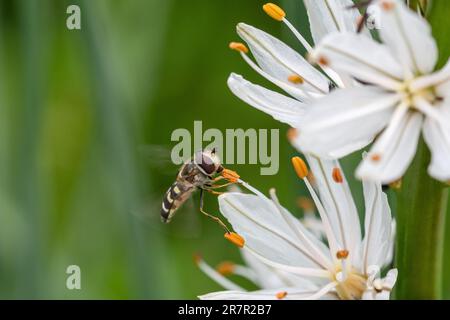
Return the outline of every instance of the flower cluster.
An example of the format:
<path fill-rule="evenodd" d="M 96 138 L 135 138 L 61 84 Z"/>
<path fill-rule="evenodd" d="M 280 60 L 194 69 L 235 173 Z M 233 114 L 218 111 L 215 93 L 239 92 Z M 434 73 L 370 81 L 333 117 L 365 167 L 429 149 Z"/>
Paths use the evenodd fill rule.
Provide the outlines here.
<path fill-rule="evenodd" d="M 237 51 L 253 70 L 280 88 L 283 94 L 249 82 L 240 75 L 232 73 L 227 84 L 235 95 L 250 105 L 291 126 L 290 141 L 306 158 L 314 177 L 314 184 L 308 178 L 308 166 L 299 158 L 293 158 L 294 168 L 309 190 L 320 217 L 319 232 L 313 232 L 286 210 L 278 201 L 273 189 L 269 198 L 248 184 L 242 183 L 251 193 L 232 192 L 219 196 L 220 211 L 244 240 L 242 250 L 247 266 L 228 265 L 228 271 L 215 270 L 199 259 L 199 267 L 228 290 L 200 296 L 206 299 L 388 299 L 397 277 L 397 269 L 390 269 L 383 278 L 383 270 L 391 265 L 395 226 L 386 196 L 380 185 L 399 181 L 414 158 L 421 133 L 432 154 L 428 172 L 434 179 L 450 182 L 450 106 L 448 102 L 450 85 L 450 64 L 434 72 L 438 54 L 437 47 L 426 20 L 400 0 L 372 0 L 371 5 L 379 11 L 377 37 L 363 27 L 363 17 L 351 0 L 304 0 L 309 19 L 313 45 L 289 22 L 284 11 L 270 2 L 262 7 L 270 17 L 283 23 L 291 30 L 307 53 L 307 59 L 283 42 L 263 31 L 243 23 L 237 24 L 237 32 L 244 42 L 231 42 L 230 48 Z M 370 145 L 370 151 L 364 154 L 355 174 L 363 183 L 365 205 L 364 234 L 361 230 L 359 217 L 348 184 L 337 160 Z M 261 288 L 249 293 L 224 277 L 231 272 L 248 278 Z"/>

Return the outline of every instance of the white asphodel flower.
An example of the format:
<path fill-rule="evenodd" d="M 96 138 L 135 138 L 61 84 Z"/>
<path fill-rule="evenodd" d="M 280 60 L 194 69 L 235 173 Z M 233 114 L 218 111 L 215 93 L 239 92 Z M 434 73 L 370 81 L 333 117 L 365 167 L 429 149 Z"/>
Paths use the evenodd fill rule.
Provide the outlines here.
<path fill-rule="evenodd" d="M 230 48 L 240 52 L 244 60 L 258 73 L 279 87 L 292 97 L 289 97 L 250 83 L 241 76 L 233 73 L 228 80 L 228 85 L 234 94 L 254 107 L 271 115 L 276 119 L 294 127 L 298 125 L 299 119 L 304 111 L 305 103 L 310 102 L 329 93 L 334 86 L 345 87 L 353 84 L 354 80 L 350 78 L 344 73 L 338 73 L 327 67 L 322 68 L 322 73 L 318 70 L 298 53 L 283 42 L 261 30 L 240 22 L 237 26 L 237 34 L 248 44 L 248 48 L 243 43 L 230 42 Z M 335 1 L 323 0 L 304 0 L 310 22 L 311 33 L 316 43 L 332 32 L 355 32 L 357 23 L 361 17 L 356 9 L 349 9 L 354 3 L 349 0 L 339 0 Z M 286 24 L 308 53 L 312 54 L 313 48 L 288 20 L 284 11 L 274 4 L 270 3 L 263 6 L 266 13 L 273 18 Z M 255 61 L 247 55 L 250 49 Z"/>
<path fill-rule="evenodd" d="M 357 176 L 362 179 L 376 180 L 386 183 L 401 179 L 415 155 L 421 132 L 433 156 L 427 172 L 440 181 L 450 181 L 450 62 L 442 70 L 433 72 L 438 56 L 437 46 L 432 36 L 430 27 L 426 20 L 409 9 L 401 0 L 377 0 L 373 5 L 379 6 L 380 35 L 382 43 L 377 42 L 366 36 L 352 33 L 336 33 L 326 36 L 315 49 L 311 55 L 311 59 L 321 65 L 347 74 L 364 85 L 352 88 L 338 89 L 323 98 L 312 103 L 305 112 L 299 125 L 300 131 L 298 138 L 303 150 L 324 157 L 339 157 L 344 156 L 369 144 L 375 139 L 368 156 L 364 159 L 357 170 Z"/>
<path fill-rule="evenodd" d="M 279 40 L 261 30 L 240 22 L 237 26 L 237 33 L 247 43 L 248 47 L 241 43 L 234 42 L 230 43 L 230 47 L 239 52 L 245 61 L 258 73 L 285 91 L 288 95 L 281 94 L 250 82 L 246 80 L 240 75 L 233 73 L 228 77 L 228 86 L 235 95 L 250 105 L 270 115 L 277 120 L 289 124 L 292 128 L 300 129 L 301 119 L 311 104 L 316 100 L 328 95 L 334 87 L 345 88 L 352 87 L 359 84 L 344 72 L 338 72 L 324 65 L 321 71 L 314 67 L 297 52 Z M 333 32 L 348 32 L 356 34 L 357 26 L 362 19 L 357 9 L 350 9 L 354 3 L 349 0 L 304 0 L 309 19 L 311 32 L 314 42 L 317 43 Z M 309 55 L 313 55 L 313 48 L 305 39 L 300 32 L 296 30 L 286 17 L 285 11 L 274 4 L 270 3 L 263 6 L 266 13 L 273 18 L 286 24 L 303 46 Z M 347 152 L 349 148 L 362 147 L 361 142 L 339 150 L 338 156 Z M 291 141 L 295 144 L 299 151 L 303 152 L 298 140 L 292 137 Z M 362 33 L 370 38 L 370 33 L 363 29 Z M 253 54 L 254 60 L 249 57 L 249 50 Z"/>
<path fill-rule="evenodd" d="M 293 163 L 297 173 L 307 186 L 321 219 L 325 235 L 325 241 L 311 232 L 278 202 L 275 192 L 271 190 L 269 198 L 246 183 L 241 184 L 253 193 L 225 193 L 219 197 L 220 210 L 236 231 L 245 241 L 241 242 L 244 253 L 247 257 L 248 267 L 240 267 L 240 271 L 235 273 L 245 276 L 260 286 L 261 290 L 249 292 L 231 282 L 220 273 L 209 267 L 203 260 L 199 267 L 228 290 L 204 295 L 199 298 L 207 299 L 387 299 L 395 283 L 397 275 L 397 269 L 390 269 L 385 277 L 381 278 L 380 271 L 390 263 L 387 259 L 391 253 L 392 243 L 392 219 L 386 195 L 382 192 L 381 184 L 373 182 L 364 182 L 365 213 L 364 238 L 361 232 L 359 216 L 348 185 L 337 161 L 325 161 L 312 157 L 308 158 L 315 180 L 317 192 L 308 179 L 308 170 L 305 163 L 299 157 L 294 157 Z"/>

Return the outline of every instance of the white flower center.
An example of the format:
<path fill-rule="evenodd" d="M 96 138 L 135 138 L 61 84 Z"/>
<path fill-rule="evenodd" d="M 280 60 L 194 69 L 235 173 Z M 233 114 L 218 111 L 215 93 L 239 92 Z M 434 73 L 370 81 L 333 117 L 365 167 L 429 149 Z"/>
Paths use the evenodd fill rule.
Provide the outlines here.
<path fill-rule="evenodd" d="M 363 294 L 367 287 L 367 277 L 363 275 L 354 269 L 351 270 L 344 273 L 338 266 L 335 276 L 335 281 L 339 282 L 336 288 L 337 293 L 341 299 L 352 300 L 357 299 L 361 299 Z"/>
<path fill-rule="evenodd" d="M 423 99 L 427 101 L 431 104 L 433 104 L 440 99 L 437 95 L 435 88 L 431 86 L 429 87 L 423 88 L 419 90 L 413 90 L 410 85 L 412 81 L 405 81 L 404 85 L 398 90 L 403 96 L 402 101 L 407 105 L 414 109 L 415 100 L 419 98 Z"/>

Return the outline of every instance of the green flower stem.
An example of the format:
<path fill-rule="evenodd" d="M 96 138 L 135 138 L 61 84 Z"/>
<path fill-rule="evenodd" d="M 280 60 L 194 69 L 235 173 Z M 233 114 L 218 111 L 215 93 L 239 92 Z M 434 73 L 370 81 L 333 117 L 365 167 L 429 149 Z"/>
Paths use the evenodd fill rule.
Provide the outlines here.
<path fill-rule="evenodd" d="M 427 170 L 430 158 L 429 150 L 423 141 L 421 141 L 414 161 L 403 180 L 402 187 L 398 194 L 397 227 L 397 240 L 396 263 L 399 270 L 399 277 L 396 286 L 396 299 L 440 299 L 442 294 L 442 278 L 443 244 L 445 225 L 445 214 L 447 206 L 447 186 L 429 177 Z"/>
<path fill-rule="evenodd" d="M 442 298 L 444 242 L 445 228 L 445 217 L 447 209 L 448 191 L 448 186 L 432 179 L 427 173 L 427 169 L 430 159 L 430 153 L 424 142 L 421 141 L 414 161 L 403 180 L 403 185 L 398 194 L 396 263 L 399 270 L 399 277 L 396 287 L 396 298 L 401 299 L 438 299 Z M 440 59 L 438 63 L 438 68 L 442 67 L 450 55 L 450 40 L 447 34 L 449 23 L 448 18 L 450 14 L 450 1 L 433 1 L 428 16 L 439 50 Z"/>

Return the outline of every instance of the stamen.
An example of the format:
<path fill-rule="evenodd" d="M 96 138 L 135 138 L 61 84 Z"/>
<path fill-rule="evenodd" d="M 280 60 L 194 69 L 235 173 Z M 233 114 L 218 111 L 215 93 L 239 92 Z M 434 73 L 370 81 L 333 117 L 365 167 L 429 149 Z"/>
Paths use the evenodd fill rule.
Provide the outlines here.
<path fill-rule="evenodd" d="M 348 257 L 349 253 L 349 251 L 344 249 L 343 250 L 339 250 L 336 254 L 336 257 L 340 260 L 346 259 Z"/>
<path fill-rule="evenodd" d="M 299 197 L 297 200 L 297 204 L 299 208 L 300 208 L 306 213 L 311 213 L 313 212 L 315 207 L 313 201 L 310 199 L 306 197 Z"/>
<path fill-rule="evenodd" d="M 341 275 L 341 279 L 338 280 L 342 282 L 345 281 L 347 278 L 347 264 L 346 260 L 349 254 L 349 251 L 344 249 L 343 250 L 339 250 L 336 254 L 336 256 L 341 262 L 342 266 Z"/>
<path fill-rule="evenodd" d="M 222 275 L 204 261 L 199 255 L 194 255 L 194 259 L 196 262 L 198 267 L 209 277 L 216 282 L 221 286 L 227 290 L 230 290 L 245 291 L 245 289 L 239 286 Z"/>
<path fill-rule="evenodd" d="M 385 0 L 381 2 L 381 6 L 383 10 L 388 11 L 392 10 L 395 6 L 394 2 L 390 0 Z"/>
<path fill-rule="evenodd" d="M 370 159 L 375 162 L 377 162 L 381 160 L 381 155 L 379 154 L 374 154 L 370 156 Z"/>
<path fill-rule="evenodd" d="M 228 232 L 224 234 L 224 238 L 228 240 L 232 243 L 236 245 L 237 247 L 242 248 L 244 247 L 245 241 L 243 237 L 236 233 L 232 232 Z"/>
<path fill-rule="evenodd" d="M 232 42 L 229 44 L 229 48 L 236 51 L 241 52 L 247 54 L 249 50 L 248 49 L 243 43 L 237 42 Z"/>
<path fill-rule="evenodd" d="M 333 180 L 337 183 L 343 183 L 344 180 L 341 172 L 339 168 L 335 167 L 334 169 L 333 167 L 332 176 Z"/>
<path fill-rule="evenodd" d="M 299 157 L 293 157 L 291 160 L 293 166 L 296 173 L 299 178 L 303 180 L 304 179 L 308 176 L 309 171 L 307 166 L 305 162 Z"/>
<path fill-rule="evenodd" d="M 402 179 L 399 179 L 389 184 L 389 187 L 395 190 L 397 190 L 401 189 L 402 183 Z"/>
<path fill-rule="evenodd" d="M 223 169 L 223 170 L 220 174 L 227 180 L 232 183 L 236 183 L 239 181 L 240 177 L 236 172 L 228 169 Z"/>
<path fill-rule="evenodd" d="M 221 263 L 216 267 L 217 272 L 218 272 L 222 275 L 226 276 L 234 273 L 236 265 L 233 262 L 225 261 Z"/>
<path fill-rule="evenodd" d="M 304 79 L 300 76 L 296 74 L 295 74 L 288 76 L 288 80 L 292 83 L 297 84 L 302 84 L 304 83 Z"/>
<path fill-rule="evenodd" d="M 250 67 L 256 71 L 259 74 L 284 90 L 290 93 L 303 99 L 307 98 L 311 98 L 311 95 L 300 87 L 296 86 L 292 86 L 268 74 L 264 71 L 255 63 L 250 59 L 248 55 L 242 52 L 241 51 L 241 55 L 244 60 L 248 63 Z"/>
<path fill-rule="evenodd" d="M 285 17 L 286 15 L 283 9 L 282 9 L 278 6 L 272 3 L 265 3 L 267 4 L 263 5 L 263 10 L 272 18 L 278 21 L 282 21 Z"/>
<path fill-rule="evenodd" d="M 288 19 L 284 18 L 282 21 L 291 31 L 294 35 L 300 42 L 305 49 L 306 49 L 307 53 L 311 53 L 313 49 L 312 47 L 301 34 L 302 33 L 298 32 L 296 28 L 290 23 Z"/>
<path fill-rule="evenodd" d="M 298 135 L 298 130 L 294 128 L 289 128 L 287 132 L 287 137 L 289 141 L 292 141 L 296 139 Z"/>
<path fill-rule="evenodd" d="M 317 59 L 317 63 L 322 66 L 329 66 L 329 61 L 326 57 L 322 56 L 319 56 Z"/>
<path fill-rule="evenodd" d="M 276 298 L 278 299 L 282 299 L 286 297 L 288 293 L 285 291 L 281 291 L 283 292 L 279 292 L 276 294 Z"/>
<path fill-rule="evenodd" d="M 194 253 L 193 256 L 194 263 L 197 265 L 202 261 L 202 257 L 201 254 L 197 253 Z"/>

